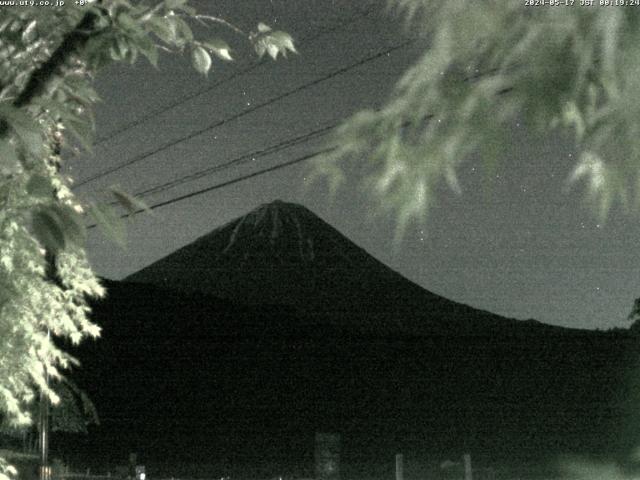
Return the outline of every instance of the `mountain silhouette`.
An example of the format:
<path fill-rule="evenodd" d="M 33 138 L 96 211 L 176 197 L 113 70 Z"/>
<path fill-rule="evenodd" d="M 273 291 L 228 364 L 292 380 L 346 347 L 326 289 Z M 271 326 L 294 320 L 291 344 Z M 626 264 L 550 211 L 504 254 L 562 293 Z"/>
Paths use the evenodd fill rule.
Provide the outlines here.
<path fill-rule="evenodd" d="M 260 207 L 216 229 L 126 278 L 130 282 L 144 283 L 186 291 L 197 291 L 250 304 L 278 304 L 292 306 L 309 322 L 347 326 L 371 333 L 398 332 L 417 334 L 446 334 L 473 333 L 486 334 L 495 329 L 517 328 L 519 333 L 537 328 L 541 331 L 556 328 L 531 320 L 525 323 L 505 318 L 446 299 L 417 285 L 374 258 L 308 209 L 300 205 L 277 200 Z"/>
<path fill-rule="evenodd" d="M 342 470 L 345 478 L 387 478 L 392 471 L 393 454 L 403 452 L 413 462 L 427 461 L 434 465 L 468 450 L 478 465 L 495 466 L 513 465 L 517 474 L 534 464 L 544 468 L 560 453 L 619 455 L 640 440 L 632 417 L 639 400 L 637 375 L 638 342 L 628 331 L 604 332 L 556 329 L 546 330 L 531 322 L 519 322 L 522 331 L 510 327 L 483 335 L 368 333 L 339 325 L 306 323 L 295 308 L 279 305 L 249 305 L 199 292 L 186 292 L 148 284 L 104 281 L 108 297 L 93 303 L 93 320 L 103 328 L 100 340 L 84 342 L 72 350 L 83 366 L 70 375 L 94 400 L 102 422 L 85 437 L 54 435 L 51 452 L 83 466 L 90 458 L 92 470 L 101 471 L 126 462 L 129 452 L 137 452 L 142 463 L 157 476 L 269 478 L 287 473 L 303 479 L 313 475 L 313 439 L 316 431 L 339 432 L 343 437 Z"/>
<path fill-rule="evenodd" d="M 85 342 L 72 351 L 83 364 L 72 376 L 95 402 L 102 421 L 85 440 L 56 438 L 52 453 L 93 459 L 96 468 L 125 462 L 129 452 L 136 452 L 155 476 L 268 478 L 288 474 L 305 479 L 313 475 L 313 440 L 315 432 L 339 432 L 343 437 L 342 470 L 345 479 L 392 477 L 394 453 L 405 452 L 410 466 L 422 461 L 435 465 L 435 470 L 407 473 L 407 479 L 441 476 L 437 465 L 466 451 L 471 453 L 476 464 L 488 466 L 512 464 L 518 477 L 526 466 L 546 467 L 562 453 L 624 455 L 640 441 L 636 426 L 640 387 L 635 379 L 640 351 L 636 335 L 629 331 L 600 332 L 549 326 L 533 320 L 515 321 L 448 300 L 414 284 L 375 259 L 303 206 L 275 201 L 217 229 L 122 281 L 104 281 L 108 297 L 93 303 L 93 318 L 104 330 L 98 342 Z"/>

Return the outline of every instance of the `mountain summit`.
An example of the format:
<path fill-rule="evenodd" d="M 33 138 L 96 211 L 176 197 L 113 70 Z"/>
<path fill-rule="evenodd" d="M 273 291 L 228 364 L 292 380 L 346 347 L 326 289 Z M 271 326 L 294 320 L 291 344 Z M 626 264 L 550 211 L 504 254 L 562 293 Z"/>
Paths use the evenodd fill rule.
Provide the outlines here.
<path fill-rule="evenodd" d="M 422 333 L 451 332 L 459 327 L 466 331 L 517 324 L 524 328 L 525 323 L 513 321 L 448 300 L 420 287 L 378 261 L 308 209 L 299 205 L 276 200 L 260 207 L 214 230 L 164 258 L 127 277 L 126 281 L 152 284 L 166 288 L 201 292 L 249 304 L 280 304 L 294 307 L 308 321 L 334 324 L 381 332 L 400 331 L 407 333 Z"/>

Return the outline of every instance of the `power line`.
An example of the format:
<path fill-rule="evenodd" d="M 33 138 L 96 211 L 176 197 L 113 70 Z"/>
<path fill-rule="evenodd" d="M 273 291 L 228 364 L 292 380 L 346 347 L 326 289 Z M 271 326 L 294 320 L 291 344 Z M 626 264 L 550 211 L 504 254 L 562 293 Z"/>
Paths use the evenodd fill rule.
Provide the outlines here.
<path fill-rule="evenodd" d="M 123 218 L 131 216 L 150 210 L 153 210 L 175 203 L 237 183 L 259 176 L 306 161 L 310 160 L 321 155 L 335 150 L 335 147 L 328 147 L 289 161 L 248 174 L 223 182 L 179 196 L 151 205 L 146 208 L 136 210 L 130 213 L 124 214 L 119 217 Z M 87 229 L 95 228 L 97 224 L 87 225 Z"/>
<path fill-rule="evenodd" d="M 248 174 L 202 189 L 164 201 L 152 205 L 148 207 L 149 210 L 153 210 L 165 206 L 203 194 L 215 190 L 252 178 L 284 168 L 291 166 L 295 164 L 310 160 L 321 155 L 335 150 L 335 146 L 329 148 L 325 148 L 292 160 Z M 145 209 L 140 209 L 134 213 L 140 213 L 145 211 Z"/>
<path fill-rule="evenodd" d="M 337 126 L 340 122 L 335 122 L 330 124 L 293 138 L 289 138 L 278 143 L 262 149 L 243 154 L 227 162 L 207 168 L 141 191 L 135 193 L 134 197 L 144 197 L 164 191 L 179 185 L 193 181 L 234 166 L 243 164 L 278 152 L 293 146 L 301 144 L 313 139 L 326 135 Z"/>
<path fill-rule="evenodd" d="M 177 100 L 144 115 L 116 129 L 110 133 L 102 137 L 96 139 L 94 146 L 98 146 L 118 136 L 122 133 L 141 124 L 154 117 L 162 114 L 201 95 L 214 90 L 220 86 L 267 63 L 266 59 L 254 63 L 243 69 L 235 72 L 230 75 L 203 89 L 184 96 Z M 303 41 L 310 42 L 324 35 L 343 28 L 354 23 L 360 19 L 369 15 L 373 10 L 362 10 L 348 20 L 332 27 L 318 32 L 306 38 L 303 37 Z"/>
<path fill-rule="evenodd" d="M 155 154 L 214 129 L 281 100 L 331 79 L 352 69 L 377 59 L 399 49 L 403 48 L 413 42 L 413 40 L 407 40 L 396 45 L 366 57 L 351 64 L 333 71 L 315 80 L 297 87 L 257 105 L 231 116 L 213 123 L 197 130 L 185 136 L 168 142 L 161 146 L 133 158 L 121 164 L 94 175 L 76 184 L 76 188 L 102 177 L 120 170 L 143 160 Z"/>

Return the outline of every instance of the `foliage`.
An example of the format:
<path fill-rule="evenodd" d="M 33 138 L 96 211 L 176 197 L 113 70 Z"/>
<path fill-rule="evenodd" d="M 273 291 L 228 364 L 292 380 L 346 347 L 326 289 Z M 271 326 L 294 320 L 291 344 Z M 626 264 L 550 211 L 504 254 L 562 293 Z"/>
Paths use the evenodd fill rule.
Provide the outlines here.
<path fill-rule="evenodd" d="M 4 458 L 0 457 L 0 480 L 11 480 L 11 478 L 17 474 L 17 470 L 7 462 Z"/>
<path fill-rule="evenodd" d="M 114 61 L 135 62 L 140 55 L 157 66 L 160 50 L 189 54 L 196 70 L 206 75 L 213 67 L 212 55 L 226 62 L 232 59 L 229 45 L 220 38 L 201 40 L 195 38 L 189 23 L 199 22 L 228 29 L 244 36 L 260 55 L 266 50 L 273 56 L 295 50 L 290 36 L 283 32 L 265 32 L 262 23 L 257 33 L 246 34 L 223 19 L 199 14 L 183 0 L 165 0 L 155 5 L 116 0 L 88 1 L 88 5 L 51 8 L 4 8 L 0 15 L 0 336 L 0 414 L 15 427 L 30 425 L 29 405 L 41 390 L 55 405 L 60 398 L 46 382 L 47 375 L 55 380 L 62 379 L 61 371 L 75 360 L 55 344 L 49 334 L 76 343 L 87 337 L 98 337 L 100 329 L 88 319 L 88 297 L 100 297 L 104 292 L 87 261 L 84 249 L 84 216 L 89 215 L 108 232 L 122 232 L 115 222 L 120 215 L 102 205 L 78 200 L 69 187 L 71 180 L 60 173 L 61 144 L 72 150 L 78 147 L 90 148 L 93 134 L 92 106 L 99 99 L 90 82 L 101 68 Z M 126 208 L 138 203 L 123 192 L 114 191 L 115 198 Z M 0 476 L 8 472 L 4 461 L 0 466 Z"/>
<path fill-rule="evenodd" d="M 388 207 L 398 211 L 400 230 L 413 218 L 423 215 L 433 203 L 437 186 L 446 185 L 457 194 L 462 191 L 455 172 L 475 152 L 492 168 L 499 157 L 501 145 L 509 141 L 509 128 L 517 118 L 541 132 L 552 132 L 563 128 L 573 133 L 580 153 L 578 163 L 568 167 L 568 183 L 586 180 L 586 192 L 598 215 L 604 217 L 615 201 L 626 207 L 640 207 L 640 98 L 637 94 L 640 77 L 640 9 L 629 8 L 565 6 L 526 7 L 520 2 L 462 0 L 453 2 L 425 0 L 391 0 L 392 5 L 406 16 L 407 23 L 421 33 L 427 46 L 422 56 L 405 72 L 385 105 L 378 111 L 368 110 L 356 114 L 339 129 L 335 143 L 338 147 L 321 165 L 319 171 L 337 184 L 343 180 L 341 163 L 349 159 L 367 158 L 367 188 Z"/>
<path fill-rule="evenodd" d="M 100 423 L 96 408 L 85 392 L 69 379 L 64 378 L 60 381 L 54 382 L 51 386 L 61 400 L 49 408 L 49 429 L 54 432 L 79 433 L 88 433 L 87 427 L 92 424 L 98 425 Z M 0 423 L 0 441 L 7 446 L 14 446 L 21 445 L 20 452 L 24 454 L 31 454 L 36 453 L 38 446 L 38 428 L 34 425 L 28 427 L 11 425 L 7 418 L 1 418 Z M 29 404 L 29 413 L 32 419 L 37 417 L 42 404 L 38 401 Z"/>

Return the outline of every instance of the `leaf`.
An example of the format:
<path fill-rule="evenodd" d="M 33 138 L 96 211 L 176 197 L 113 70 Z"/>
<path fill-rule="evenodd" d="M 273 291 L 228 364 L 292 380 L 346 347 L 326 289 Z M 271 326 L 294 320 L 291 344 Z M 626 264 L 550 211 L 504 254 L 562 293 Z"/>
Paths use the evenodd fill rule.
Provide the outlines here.
<path fill-rule="evenodd" d="M 70 207 L 66 205 L 54 204 L 39 208 L 33 215 L 33 233 L 41 244 L 52 253 L 56 253 L 62 250 L 69 244 L 82 245 L 86 238 L 86 230 L 80 216 Z M 49 180 L 42 177 L 47 182 Z"/>
<path fill-rule="evenodd" d="M 166 43 L 174 43 L 176 39 L 176 26 L 174 22 L 167 18 L 154 16 L 148 22 L 151 31 L 161 40 Z M 143 54 L 145 53 L 143 48 L 142 50 Z"/>
<path fill-rule="evenodd" d="M 32 196 L 37 197 L 51 197 L 53 193 L 53 187 L 50 180 L 46 177 L 42 175 L 36 174 L 29 179 L 26 187 L 27 193 Z"/>
<path fill-rule="evenodd" d="M 276 45 L 282 54 L 286 56 L 286 50 L 290 51 L 297 54 L 297 50 L 295 48 L 292 37 L 287 33 L 283 31 L 276 31 L 268 35 L 268 37 L 271 41 L 272 44 Z"/>
<path fill-rule="evenodd" d="M 254 45 L 255 51 L 261 59 L 266 51 L 266 45 L 264 41 L 262 40 L 258 40 Z"/>
<path fill-rule="evenodd" d="M 4 103 L 0 108 L 0 120 L 2 116 L 12 128 L 15 133 L 26 150 L 36 157 L 42 156 L 44 152 L 44 143 L 41 130 L 34 120 L 24 112 Z"/>
<path fill-rule="evenodd" d="M 92 118 L 88 119 L 73 114 L 63 117 L 65 127 L 80 143 L 88 152 L 92 152 L 92 145 L 91 141 L 94 133 L 94 124 Z"/>
<path fill-rule="evenodd" d="M 269 32 L 272 30 L 269 26 L 261 22 L 257 25 L 258 32 L 262 33 Z"/>
<path fill-rule="evenodd" d="M 267 43 L 266 48 L 268 54 L 275 60 L 277 57 L 279 50 L 277 46 L 273 44 L 269 43 Z"/>
<path fill-rule="evenodd" d="M 116 187 L 111 187 L 110 190 L 118 202 L 128 211 L 130 215 L 132 215 L 140 211 L 152 212 L 146 204 L 142 201 L 127 193 Z"/>
<path fill-rule="evenodd" d="M 136 39 L 138 49 L 148 60 L 153 66 L 157 68 L 159 56 L 158 49 L 154 43 L 146 34 Z"/>
<path fill-rule="evenodd" d="M 270 29 L 252 37 L 254 47 L 257 53 L 261 58 L 267 52 L 275 61 L 279 53 L 286 57 L 287 50 L 297 54 L 292 38 L 288 33 L 281 31 L 276 31 L 272 32 Z"/>
<path fill-rule="evenodd" d="M 192 52 L 192 62 L 196 71 L 202 74 L 207 75 L 211 67 L 211 58 L 208 52 L 204 48 L 200 46 L 196 46 Z"/>
<path fill-rule="evenodd" d="M 80 215 L 75 210 L 68 206 L 56 204 L 50 210 L 57 218 L 59 224 L 62 228 L 66 244 L 70 242 L 80 246 L 86 241 L 86 230 Z"/>
<path fill-rule="evenodd" d="M 182 45 L 186 42 L 187 43 L 192 42 L 194 39 L 193 33 L 191 29 L 187 23 L 181 18 L 177 17 L 173 17 L 176 24 L 177 32 L 182 39 L 179 38 L 178 44 Z"/>
<path fill-rule="evenodd" d="M 224 41 L 220 39 L 213 39 L 206 41 L 202 42 L 202 45 L 207 48 L 219 58 L 226 61 L 232 61 L 233 59 L 230 54 L 230 48 L 228 44 Z"/>
<path fill-rule="evenodd" d="M 91 87 L 88 79 L 80 76 L 69 75 L 64 78 L 62 87 L 69 96 L 83 105 L 88 106 L 100 100 L 99 96 L 95 89 Z"/>
<path fill-rule="evenodd" d="M 125 59 L 128 53 L 129 49 L 128 45 L 126 41 L 123 37 L 116 37 L 115 41 L 112 45 L 110 49 L 111 58 L 116 61 L 119 61 Z"/>
<path fill-rule="evenodd" d="M 123 248 L 126 246 L 126 230 L 123 222 L 119 215 L 109 205 L 101 204 L 91 204 L 88 209 L 88 213 L 93 219 L 106 236 L 112 240 L 118 245 Z"/>
<path fill-rule="evenodd" d="M 127 13 L 122 12 L 117 15 L 116 20 L 118 24 L 123 29 L 130 32 L 136 32 L 140 30 L 140 25 Z"/>
<path fill-rule="evenodd" d="M 36 27 L 37 21 L 34 19 L 29 23 L 25 29 L 22 34 L 22 42 L 25 44 L 30 44 L 35 40 L 37 32 L 36 31 Z"/>
<path fill-rule="evenodd" d="M 32 221 L 32 227 L 33 233 L 37 240 L 49 251 L 54 254 L 65 249 L 66 243 L 63 229 L 55 215 L 46 209 L 40 209 L 33 214 Z"/>

